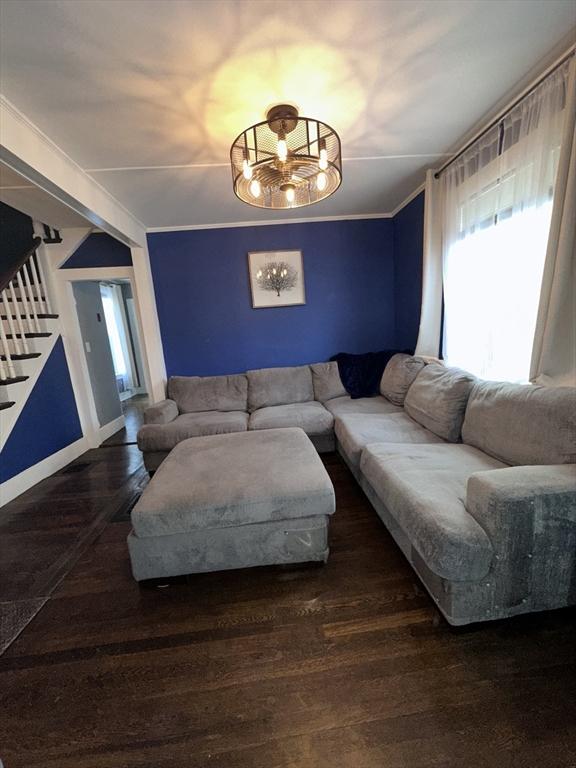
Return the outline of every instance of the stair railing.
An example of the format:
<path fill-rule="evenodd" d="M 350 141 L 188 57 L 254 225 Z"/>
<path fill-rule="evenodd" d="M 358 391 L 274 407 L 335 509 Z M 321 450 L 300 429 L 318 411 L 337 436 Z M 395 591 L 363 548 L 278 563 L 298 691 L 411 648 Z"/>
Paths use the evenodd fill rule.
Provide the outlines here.
<path fill-rule="evenodd" d="M 17 377 L 13 358 L 29 354 L 27 335 L 42 332 L 38 315 L 50 312 L 49 299 L 47 295 L 42 267 L 36 256 L 36 251 L 42 240 L 36 236 L 30 249 L 9 268 L 0 273 L 0 296 L 1 306 L 0 331 L 0 381 L 5 383 Z"/>

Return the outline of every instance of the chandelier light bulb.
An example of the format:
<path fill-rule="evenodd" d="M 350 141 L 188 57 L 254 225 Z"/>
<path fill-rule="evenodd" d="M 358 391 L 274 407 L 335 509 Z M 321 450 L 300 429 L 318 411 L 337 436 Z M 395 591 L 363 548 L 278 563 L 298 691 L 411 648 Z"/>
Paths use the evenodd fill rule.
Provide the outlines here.
<path fill-rule="evenodd" d="M 279 138 L 277 145 L 277 153 L 278 157 L 281 162 L 285 162 L 287 160 L 288 150 L 286 140 L 283 138 Z"/>
<path fill-rule="evenodd" d="M 247 159 L 243 159 L 243 175 L 246 180 L 250 180 L 252 177 L 252 168 Z"/>
<path fill-rule="evenodd" d="M 311 205 L 331 196 L 340 186 L 342 179 L 342 153 L 340 140 L 337 133 L 327 124 L 315 118 L 301 117 L 293 104 L 282 103 L 271 106 L 266 112 L 266 119 L 251 126 L 238 135 L 231 146 L 230 155 L 234 193 L 242 201 L 255 207 L 274 210 L 288 210 Z M 271 283 L 283 277 L 282 272 L 283 266 L 277 266 L 277 275 L 272 275 L 272 267 L 262 267 L 262 281 Z M 268 272 L 272 280 L 267 281 Z"/>

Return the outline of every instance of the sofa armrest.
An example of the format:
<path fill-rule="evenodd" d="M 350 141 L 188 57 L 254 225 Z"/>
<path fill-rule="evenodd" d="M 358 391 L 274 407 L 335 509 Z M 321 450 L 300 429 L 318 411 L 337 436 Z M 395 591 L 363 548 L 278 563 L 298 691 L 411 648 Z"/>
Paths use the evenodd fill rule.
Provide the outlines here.
<path fill-rule="evenodd" d="M 144 413 L 144 424 L 165 424 L 174 420 L 179 414 L 177 403 L 170 399 L 166 399 L 155 404 L 146 409 Z"/>
<path fill-rule="evenodd" d="M 494 587 L 494 581 L 498 582 L 498 604 L 510 607 L 528 603 L 533 610 L 568 604 L 576 597 L 576 584 L 573 580 L 576 566 L 576 465 L 561 465 L 513 467 L 474 473 L 467 482 L 466 509 L 485 530 L 493 545 L 494 559 L 485 587 Z"/>
<path fill-rule="evenodd" d="M 563 464 L 562 465 L 522 466 L 479 472 L 472 475 L 468 480 L 466 504 L 467 509 L 483 527 L 493 528 L 497 531 L 504 518 L 513 515 L 532 513 L 553 513 L 555 517 L 576 522 L 576 464 Z"/>

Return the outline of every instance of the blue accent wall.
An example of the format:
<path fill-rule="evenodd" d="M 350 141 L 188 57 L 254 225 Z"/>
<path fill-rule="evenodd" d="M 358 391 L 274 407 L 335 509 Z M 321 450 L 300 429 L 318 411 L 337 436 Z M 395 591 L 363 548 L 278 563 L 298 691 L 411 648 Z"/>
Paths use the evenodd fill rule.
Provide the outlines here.
<path fill-rule="evenodd" d="M 422 289 L 423 257 L 424 192 L 421 192 L 393 218 L 394 234 L 394 256 L 395 272 L 394 285 L 396 328 L 396 344 L 399 349 L 414 349 L 417 341 L 420 317 Z"/>
<path fill-rule="evenodd" d="M 131 251 L 127 246 L 105 233 L 92 233 L 86 238 L 68 260 L 62 265 L 61 269 L 133 266 Z"/>
<path fill-rule="evenodd" d="M 228 228 L 148 234 L 148 244 L 166 365 L 168 375 L 210 375 L 240 372 L 253 368 L 296 365 L 325 360 L 341 351 L 357 353 L 397 347 L 396 329 L 394 257 L 394 222 L 390 219 L 363 220 Z M 250 251 L 283 250 L 300 249 L 303 255 L 306 305 L 281 308 L 252 309 L 246 254 Z"/>
<path fill-rule="evenodd" d="M 0 455 L 0 483 L 7 480 L 81 438 L 82 432 L 62 341 L 61 337 L 56 343 Z"/>

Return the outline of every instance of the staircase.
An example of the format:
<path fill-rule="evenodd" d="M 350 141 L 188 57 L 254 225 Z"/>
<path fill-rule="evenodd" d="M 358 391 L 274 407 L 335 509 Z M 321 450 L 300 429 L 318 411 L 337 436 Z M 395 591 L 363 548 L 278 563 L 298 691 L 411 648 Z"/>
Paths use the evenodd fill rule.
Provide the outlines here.
<path fill-rule="evenodd" d="M 30 389 L 54 343 L 53 335 L 57 332 L 58 315 L 53 314 L 41 263 L 35 252 L 42 241 L 37 236 L 33 241 L 32 246 L 12 267 L 0 275 L 0 432 L 0 443 L 4 442 L 9 431 L 9 422 L 13 424 L 29 393 Z"/>

